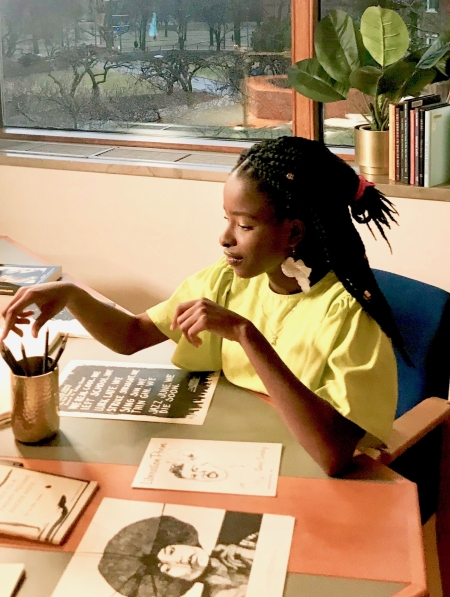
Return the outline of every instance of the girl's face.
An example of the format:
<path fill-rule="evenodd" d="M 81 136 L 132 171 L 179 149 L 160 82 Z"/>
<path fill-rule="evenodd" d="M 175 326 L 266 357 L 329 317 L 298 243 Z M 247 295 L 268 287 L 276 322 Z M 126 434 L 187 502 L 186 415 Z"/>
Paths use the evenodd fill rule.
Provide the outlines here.
<path fill-rule="evenodd" d="M 295 279 L 286 277 L 282 272 L 280 267 L 285 258 L 289 256 L 291 247 L 301 240 L 303 233 L 303 223 L 297 220 L 293 221 L 286 219 L 280 222 L 276 220 L 273 206 L 268 201 L 264 194 L 259 192 L 255 182 L 247 178 L 238 176 L 234 171 L 227 179 L 224 189 L 224 207 L 226 223 L 226 227 L 220 238 L 228 264 L 232 266 L 237 275 L 242 278 L 251 278 L 263 273 L 267 273 L 270 281 L 271 288 L 276 292 L 283 294 L 297 291 L 299 287 Z"/>
<path fill-rule="evenodd" d="M 192 582 L 201 576 L 208 564 L 209 560 L 208 554 L 200 547 L 181 544 L 175 544 L 169 545 L 158 552 L 157 557 L 159 561 L 159 568 L 161 572 L 173 578 L 177 578 Z"/>

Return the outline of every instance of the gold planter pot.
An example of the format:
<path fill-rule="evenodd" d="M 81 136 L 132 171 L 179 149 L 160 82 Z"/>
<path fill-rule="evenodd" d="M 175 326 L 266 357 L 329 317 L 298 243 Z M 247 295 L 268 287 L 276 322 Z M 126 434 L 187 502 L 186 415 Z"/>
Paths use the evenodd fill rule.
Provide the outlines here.
<path fill-rule="evenodd" d="M 366 176 L 387 176 L 389 172 L 389 131 L 374 131 L 370 130 L 370 125 L 363 124 L 355 127 L 354 135 L 355 145 L 355 159 L 359 169 L 360 173 Z"/>

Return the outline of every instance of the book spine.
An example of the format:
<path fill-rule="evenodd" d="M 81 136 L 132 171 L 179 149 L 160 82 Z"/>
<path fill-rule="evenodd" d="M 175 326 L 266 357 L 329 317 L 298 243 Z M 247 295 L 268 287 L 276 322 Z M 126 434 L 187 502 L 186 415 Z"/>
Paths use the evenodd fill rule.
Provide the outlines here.
<path fill-rule="evenodd" d="M 392 102 L 389 106 L 389 179 L 395 181 L 395 162 L 396 158 L 395 151 L 395 112 L 396 106 Z"/>
<path fill-rule="evenodd" d="M 427 111 L 424 115 L 424 164 L 423 171 L 424 169 L 423 182 L 423 187 L 430 187 L 430 170 L 429 172 L 430 164 L 430 142 L 431 120 L 431 111 Z"/>
<path fill-rule="evenodd" d="M 401 182 L 405 184 L 409 184 L 409 117 L 410 111 L 408 101 L 404 104 L 401 122 L 402 151 L 401 170 Z"/>
<path fill-rule="evenodd" d="M 400 129 L 401 121 L 401 116 L 402 106 L 397 104 L 395 107 L 395 181 L 400 183 L 401 171 L 401 127 Z"/>
<path fill-rule="evenodd" d="M 419 145 L 418 166 L 419 164 L 418 172 L 418 179 L 419 183 L 418 186 L 424 186 L 424 118 L 425 112 L 419 109 Z"/>
<path fill-rule="evenodd" d="M 410 133 L 410 141 L 409 164 L 409 184 L 414 185 L 415 183 L 415 119 L 417 112 L 414 108 L 410 112 L 410 123 L 409 127 Z"/>
<path fill-rule="evenodd" d="M 420 139 L 419 126 L 420 110 L 415 110 L 415 121 L 414 125 L 415 133 L 415 142 L 414 146 L 415 150 L 414 163 L 415 161 L 414 168 L 414 183 L 416 186 L 420 186 L 419 177 L 419 162 L 420 164 L 419 155 L 420 157 L 419 147 Z"/>

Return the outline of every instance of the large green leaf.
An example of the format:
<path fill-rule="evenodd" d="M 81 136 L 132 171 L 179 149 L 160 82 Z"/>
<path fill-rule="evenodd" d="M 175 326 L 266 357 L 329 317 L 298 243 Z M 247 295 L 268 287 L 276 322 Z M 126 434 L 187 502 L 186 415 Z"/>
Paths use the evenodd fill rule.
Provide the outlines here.
<path fill-rule="evenodd" d="M 412 76 L 407 82 L 405 86 L 403 95 L 417 95 L 421 93 L 426 85 L 433 83 L 436 79 L 437 71 L 434 69 L 417 69 Z"/>
<path fill-rule="evenodd" d="M 399 101 L 402 96 L 406 94 L 404 90 L 406 84 L 410 77 L 412 77 L 415 70 L 415 63 L 402 60 L 386 68 L 379 82 L 378 89 L 378 93 L 386 95 L 391 101 Z"/>
<path fill-rule="evenodd" d="M 405 23 L 398 13 L 392 10 L 383 8 L 379 6 L 373 6 L 366 9 L 363 14 L 361 20 L 361 31 L 363 42 L 365 46 L 372 56 L 383 68 L 396 62 L 402 58 L 408 50 L 409 42 L 409 34 Z"/>
<path fill-rule="evenodd" d="M 346 98 L 348 93 L 349 87 L 331 78 L 322 67 L 316 58 L 310 58 L 298 62 L 291 67 L 288 72 L 288 82 L 299 93 L 315 101 L 324 103 L 338 101 Z"/>
<path fill-rule="evenodd" d="M 365 63 L 365 49 L 360 32 L 351 17 L 342 10 L 333 10 L 317 24 L 314 39 L 316 55 L 321 65 L 328 74 L 337 81 L 348 84 L 350 73 Z"/>
<path fill-rule="evenodd" d="M 442 34 L 438 37 L 423 55 L 417 65 L 419 69 L 420 68 L 425 69 L 433 67 L 448 53 L 450 54 L 450 30 Z"/>
<path fill-rule="evenodd" d="M 366 95 L 375 96 L 377 93 L 378 83 L 383 71 L 379 68 L 371 66 L 364 66 L 352 72 L 350 76 L 350 82 L 351 86 L 361 91 Z"/>

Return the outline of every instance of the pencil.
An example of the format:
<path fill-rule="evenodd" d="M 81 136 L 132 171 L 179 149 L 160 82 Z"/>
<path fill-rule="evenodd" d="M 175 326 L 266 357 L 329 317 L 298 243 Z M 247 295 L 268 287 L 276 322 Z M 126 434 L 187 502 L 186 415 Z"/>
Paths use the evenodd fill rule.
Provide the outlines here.
<path fill-rule="evenodd" d="M 67 334 L 66 333 L 57 354 L 51 367 L 50 371 L 54 371 L 55 370 L 59 360 L 65 348 L 69 335 Z"/>
<path fill-rule="evenodd" d="M 23 371 L 10 350 L 2 340 L 1 347 L 0 351 L 3 358 L 10 368 L 12 372 L 16 375 L 23 375 Z"/>
<path fill-rule="evenodd" d="M 43 363 L 42 374 L 45 374 L 47 371 L 48 352 L 49 348 L 49 328 L 47 327 L 45 335 L 45 350 L 44 354 Z"/>
<path fill-rule="evenodd" d="M 21 351 L 23 359 L 24 368 L 26 375 L 26 376 L 30 377 L 31 375 L 31 371 L 30 369 L 28 360 L 23 343 L 21 343 Z"/>

